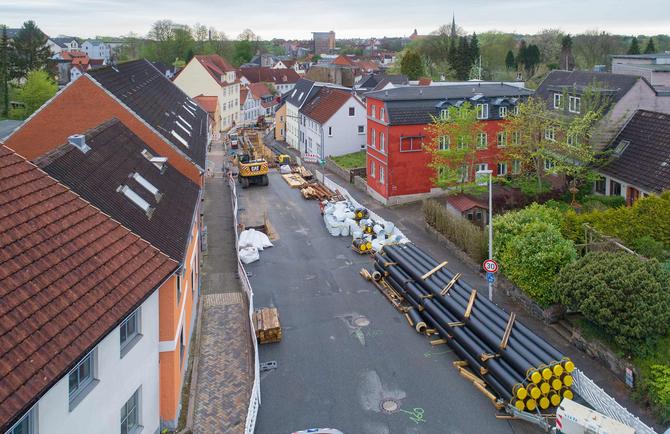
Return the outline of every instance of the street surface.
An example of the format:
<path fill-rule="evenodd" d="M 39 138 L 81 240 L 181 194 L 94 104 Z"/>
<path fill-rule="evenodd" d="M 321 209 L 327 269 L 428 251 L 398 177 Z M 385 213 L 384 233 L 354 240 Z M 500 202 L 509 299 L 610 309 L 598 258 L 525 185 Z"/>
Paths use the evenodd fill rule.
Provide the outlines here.
<path fill-rule="evenodd" d="M 0 123 L 0 140 L 4 139 L 7 136 L 16 128 L 23 123 L 19 120 L 1 120 Z"/>
<path fill-rule="evenodd" d="M 274 306 L 278 308 L 284 335 L 281 343 L 260 345 L 260 362 L 277 361 L 277 368 L 261 374 L 261 404 L 256 429 L 257 433 L 278 434 L 313 427 L 337 428 L 346 433 L 376 434 L 389 433 L 535 433 L 539 430 L 525 422 L 497 420 L 493 405 L 468 382 L 459 375 L 451 363 L 456 359 L 447 345 L 431 346 L 427 338 L 416 333 L 373 285 L 360 277 L 358 272 L 362 266 L 371 266 L 371 259 L 352 252 L 349 237 L 331 237 L 326 230 L 316 202 L 303 199 L 298 190 L 291 189 L 277 172 L 272 171 L 269 186 L 238 189 L 241 208 L 265 211 L 278 237 L 273 247 L 262 251 L 260 260 L 247 266 L 255 296 L 255 307 Z M 381 407 L 386 400 L 386 412 Z"/>

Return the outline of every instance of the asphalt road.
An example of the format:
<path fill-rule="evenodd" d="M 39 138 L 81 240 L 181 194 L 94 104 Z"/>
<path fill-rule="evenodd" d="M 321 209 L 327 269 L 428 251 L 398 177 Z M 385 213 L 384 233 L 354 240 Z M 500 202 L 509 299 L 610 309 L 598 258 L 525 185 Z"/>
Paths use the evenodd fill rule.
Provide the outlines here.
<path fill-rule="evenodd" d="M 254 290 L 256 306 L 277 306 L 284 334 L 281 343 L 261 345 L 260 362 L 277 361 L 277 369 L 261 374 L 261 404 L 256 429 L 257 433 L 279 434 L 312 427 L 338 428 L 345 433 L 375 434 L 395 433 L 536 433 L 538 429 L 524 422 L 497 420 L 492 403 L 460 376 L 451 364 L 456 359 L 447 345 L 431 346 L 427 338 L 415 333 L 405 320 L 375 288 L 358 275 L 360 268 L 372 264 L 369 258 L 355 254 L 350 248 L 348 238 L 331 237 L 326 230 L 316 202 L 304 200 L 297 190 L 292 190 L 276 172 L 270 174 L 270 186 L 239 190 L 241 207 L 264 209 L 279 238 L 273 247 L 261 252 L 261 259 L 247 267 Z M 397 409 L 390 413 L 382 411 L 381 405 L 387 399 L 397 404 Z"/>
<path fill-rule="evenodd" d="M 22 123 L 22 121 L 12 120 L 3 120 L 1 121 L 0 122 L 0 140 L 4 139 L 7 136 L 17 127 Z"/>

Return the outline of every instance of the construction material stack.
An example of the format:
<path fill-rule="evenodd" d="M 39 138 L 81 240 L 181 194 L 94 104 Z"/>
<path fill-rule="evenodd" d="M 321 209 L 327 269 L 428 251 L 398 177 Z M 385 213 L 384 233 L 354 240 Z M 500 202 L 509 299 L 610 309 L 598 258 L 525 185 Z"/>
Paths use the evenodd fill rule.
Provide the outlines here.
<path fill-rule="evenodd" d="M 274 307 L 266 307 L 254 310 L 254 321 L 256 336 L 260 344 L 279 342 L 282 337 L 282 332 L 279 320 L 278 310 Z"/>
<path fill-rule="evenodd" d="M 452 348 L 478 378 L 473 380 L 476 386 L 483 380 L 493 393 L 487 392 L 498 406 L 510 405 L 518 411 L 539 412 L 558 406 L 563 398 L 572 399 L 573 395 L 571 388 L 573 380 L 571 374 L 575 367 L 571 360 L 528 328 L 516 321 L 515 314 L 509 314 L 460 279 L 460 274 L 449 271 L 446 262 L 439 263 L 412 243 L 383 245 L 383 251 L 375 254 L 374 273 L 369 273 L 379 286 L 386 286 L 402 296 L 406 302 L 404 311 L 416 330 L 435 331 Z"/>

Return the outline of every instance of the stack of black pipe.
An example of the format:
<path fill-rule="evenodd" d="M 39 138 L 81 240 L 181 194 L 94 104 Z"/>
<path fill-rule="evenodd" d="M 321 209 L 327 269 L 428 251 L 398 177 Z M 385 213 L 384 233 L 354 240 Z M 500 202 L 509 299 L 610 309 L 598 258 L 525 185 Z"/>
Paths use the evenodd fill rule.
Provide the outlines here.
<path fill-rule="evenodd" d="M 573 398 L 571 392 L 573 364 L 571 360 L 519 322 L 514 320 L 506 346 L 500 348 L 510 315 L 477 292 L 468 318 L 465 313 L 474 288 L 461 280 L 457 280 L 443 297 L 441 294 L 455 275 L 444 266 L 423 280 L 424 275 L 438 266 L 438 262 L 413 244 L 386 245 L 382 252 L 375 254 L 375 269 L 388 284 L 403 296 L 412 309 L 408 313 L 415 324 L 424 321 L 427 327 L 435 330 L 454 350 L 459 357 L 467 362 L 471 369 L 483 379 L 499 397 L 512 404 L 519 410 L 542 410 L 558 405 L 563 397 Z"/>

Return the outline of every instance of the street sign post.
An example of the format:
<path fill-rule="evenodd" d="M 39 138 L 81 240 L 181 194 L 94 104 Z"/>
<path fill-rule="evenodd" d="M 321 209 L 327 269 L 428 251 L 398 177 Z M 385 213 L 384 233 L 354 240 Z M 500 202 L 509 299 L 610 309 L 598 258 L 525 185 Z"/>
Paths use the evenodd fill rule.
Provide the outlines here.
<path fill-rule="evenodd" d="M 491 273 L 496 273 L 498 270 L 498 266 L 497 262 L 491 259 L 488 259 L 483 262 L 483 267 L 486 272 Z"/>

